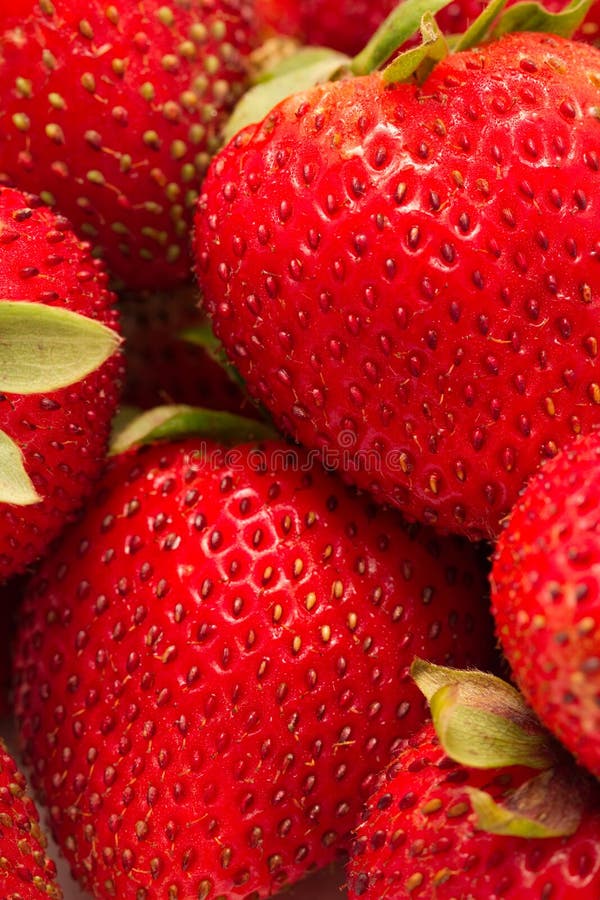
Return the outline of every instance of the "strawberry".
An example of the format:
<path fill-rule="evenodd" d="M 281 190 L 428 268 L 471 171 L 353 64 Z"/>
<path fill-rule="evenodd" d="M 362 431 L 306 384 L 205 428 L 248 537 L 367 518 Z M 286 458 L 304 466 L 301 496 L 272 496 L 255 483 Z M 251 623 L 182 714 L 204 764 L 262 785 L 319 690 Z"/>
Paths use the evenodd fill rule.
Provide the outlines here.
<path fill-rule="evenodd" d="M 291 35 L 307 43 L 331 47 L 348 54 L 356 54 L 393 9 L 398 5 L 396 0 L 339 0 L 335 5 L 325 0 L 257 0 L 257 13 L 266 30 Z M 463 32 L 477 17 L 485 6 L 484 0 L 454 0 L 436 14 L 437 23 L 444 34 L 455 35 Z M 580 38 L 591 42 L 597 40 L 600 24 L 600 4 L 595 0 L 578 34 Z M 568 5 L 562 0 L 546 0 L 544 6 L 555 13 Z M 516 0 L 509 0 L 508 7 Z"/>
<path fill-rule="evenodd" d="M 345 845 L 361 804 L 396 742 L 422 722 L 424 703 L 406 671 L 414 652 L 473 663 L 491 656 L 479 558 L 470 546 L 405 526 L 393 513 L 376 511 L 313 463 L 309 454 L 278 441 L 227 447 L 195 437 L 116 455 L 87 511 L 31 583 L 21 615 L 15 658 L 17 720 L 36 788 L 49 808 L 54 835 L 83 887 L 97 897 L 265 897 L 315 867 L 326 864 Z"/>
<path fill-rule="evenodd" d="M 575 836 L 538 839 L 493 834 L 477 828 L 468 791 L 473 788 L 486 792 L 498 801 L 519 787 L 531 773 L 523 767 L 490 770 L 467 768 L 452 761 L 441 746 L 432 724 L 428 722 L 413 736 L 403 741 L 370 800 L 353 845 L 348 881 L 350 899 L 360 897 L 370 900 L 444 900 L 452 898 L 475 898 L 479 900 L 547 900 L 597 900 L 600 888 L 600 848 L 597 843 L 600 826 L 600 804 L 595 790 L 595 804 L 588 809 Z"/>
<path fill-rule="evenodd" d="M 70 219 L 93 244 L 94 254 L 103 256 L 114 276 L 132 287 L 160 288 L 191 278 L 187 233 L 200 181 L 210 156 L 219 144 L 220 128 L 245 84 L 248 67 L 246 57 L 254 39 L 250 0 L 196 0 L 190 2 L 155 0 L 110 5 L 94 0 L 82 7 L 78 0 L 31 0 L 4 6 L 0 16 L 0 76 L 3 126 L 0 132 L 0 182 L 11 183 L 38 194 Z"/>
<path fill-rule="evenodd" d="M 438 64 L 424 83 L 394 83 L 395 63 L 383 72 L 321 84 L 284 100 L 258 125 L 245 127 L 215 158 L 205 181 L 196 219 L 197 274 L 216 333 L 255 398 L 263 402 L 283 430 L 344 468 L 348 479 L 414 518 L 474 537 L 494 537 L 527 477 L 574 435 L 600 424 L 600 366 L 596 336 L 599 302 L 600 248 L 593 225 L 600 202 L 600 123 L 595 113 L 599 101 L 600 51 L 562 38 L 529 33 L 509 35 L 475 50 L 455 53 Z"/>
<path fill-rule="evenodd" d="M 200 349 L 184 335 L 206 325 L 205 319 L 198 310 L 199 298 L 195 288 L 187 287 L 175 292 L 145 292 L 141 294 L 126 293 L 120 296 L 121 327 L 125 339 L 126 381 L 122 402 L 144 409 L 165 403 L 182 403 L 235 412 L 243 411 L 247 415 L 252 414 L 252 405 L 245 397 L 238 383 L 228 374 L 227 369 L 207 352 Z"/>
<path fill-rule="evenodd" d="M 531 479 L 515 506 L 499 539 L 495 554 L 491 581 L 497 633 L 514 675 L 526 698 L 544 723 L 587 768 L 600 778 L 600 512 L 600 435 L 596 432 L 578 440 L 542 467 Z"/>
<path fill-rule="evenodd" d="M 114 296 L 107 288 L 107 276 L 101 262 L 90 257 L 89 246 L 74 235 L 67 221 L 42 205 L 39 200 L 14 189 L 0 188 L 0 332 L 0 452 L 3 473 L 0 482 L 0 582 L 26 567 L 42 554 L 90 493 L 103 465 L 111 419 L 116 407 L 122 371 Z"/>
<path fill-rule="evenodd" d="M 597 783 L 558 753 L 552 767 L 535 776 L 523 757 L 520 765 L 502 763 L 502 725 L 496 734 L 479 734 L 484 755 L 477 767 L 459 762 L 448 746 L 449 731 L 444 729 L 444 717 L 453 714 L 451 702 L 448 706 L 447 686 L 436 693 L 444 695 L 438 707 L 439 720 L 424 724 L 418 732 L 400 743 L 396 756 L 380 777 L 357 829 L 351 853 L 348 882 L 350 899 L 381 900 L 452 900 L 465 897 L 480 900 L 573 900 L 596 900 L 600 891 L 600 790 Z M 452 745 L 470 755 L 474 742 L 469 732 L 481 711 L 466 694 L 470 719 Z M 495 680 L 477 673 L 489 711 Z M 512 711 L 517 722 L 530 715 L 515 691 Z M 498 704 L 499 722 L 506 711 L 503 704 Z M 511 689 L 505 685 L 501 692 L 509 700 Z M 435 689 L 430 701 L 434 710 L 437 701 Z M 464 674 L 474 683 L 474 672 Z"/>
<path fill-rule="evenodd" d="M 4 900 L 42 900 L 48 898 L 59 900 L 64 896 L 56 881 L 56 867 L 46 854 L 46 839 L 40 827 L 38 814 L 33 802 L 27 791 L 26 781 L 2 740 L 0 740 L 0 892 Z"/>

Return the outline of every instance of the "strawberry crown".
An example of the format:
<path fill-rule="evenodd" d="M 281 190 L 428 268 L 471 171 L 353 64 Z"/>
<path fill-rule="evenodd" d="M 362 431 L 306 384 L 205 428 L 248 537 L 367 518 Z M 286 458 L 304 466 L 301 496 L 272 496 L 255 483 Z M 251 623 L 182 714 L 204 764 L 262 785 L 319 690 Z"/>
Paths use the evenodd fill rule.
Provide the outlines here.
<path fill-rule="evenodd" d="M 570 756 L 542 725 L 516 689 L 496 676 L 475 670 L 459 670 L 436 665 L 416 658 L 411 667 L 411 675 L 429 703 L 434 727 L 441 745 L 448 756 L 464 766 L 483 769 L 502 768 L 519 765 L 539 772 L 498 803 L 487 792 L 474 788 L 467 788 L 477 828 L 491 833 L 530 838 L 547 838 L 573 835 L 579 826 L 588 797 L 597 790 L 594 779 L 576 765 Z"/>
<path fill-rule="evenodd" d="M 224 138 L 229 141 L 244 127 L 262 120 L 275 105 L 293 93 L 307 89 L 319 83 L 368 74 L 380 70 L 383 81 L 390 84 L 415 79 L 422 83 L 437 64 L 449 54 L 470 49 L 485 42 L 498 39 L 506 34 L 525 31 L 543 32 L 569 38 L 575 33 L 585 18 L 594 0 L 573 0 L 559 13 L 549 12 L 539 1 L 525 0 L 505 10 L 507 0 L 491 0 L 478 17 L 463 34 L 443 36 L 433 16 L 449 4 L 453 0 L 403 0 L 389 15 L 360 53 L 352 59 L 336 51 L 317 47 L 305 47 L 266 70 L 258 73 L 256 85 L 246 92 L 235 108 L 224 130 Z M 420 33 L 420 43 L 401 52 L 401 46 Z"/>
<path fill-rule="evenodd" d="M 69 310 L 37 303 L 0 298 L 0 392 L 23 396 L 57 391 L 76 383 L 98 369 L 119 347 L 121 340 L 117 333 L 103 324 L 88 317 Z M 21 506 L 33 505 L 43 500 L 27 473 L 22 448 L 5 432 L 0 429 L 0 502 Z"/>

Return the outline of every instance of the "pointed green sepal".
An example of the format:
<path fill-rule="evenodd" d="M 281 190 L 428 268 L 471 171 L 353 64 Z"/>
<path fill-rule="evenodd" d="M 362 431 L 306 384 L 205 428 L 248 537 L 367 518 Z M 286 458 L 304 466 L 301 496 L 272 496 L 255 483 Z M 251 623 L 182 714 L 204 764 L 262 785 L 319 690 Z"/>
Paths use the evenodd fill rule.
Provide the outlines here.
<path fill-rule="evenodd" d="M 243 128 L 263 120 L 278 103 L 291 95 L 310 88 L 321 82 L 332 80 L 336 73 L 349 63 L 349 57 L 327 48 L 307 47 L 298 51 L 293 58 L 288 58 L 267 77 L 263 75 L 263 80 L 245 92 L 233 111 L 223 131 L 224 141 L 228 142 Z"/>
<path fill-rule="evenodd" d="M 422 19 L 427 15 L 433 16 L 437 12 L 447 6 L 453 0 L 405 0 L 394 8 L 363 49 L 352 61 L 350 65 L 351 72 L 355 75 L 365 75 L 374 71 L 386 62 L 407 40 L 415 35 L 422 26 Z"/>
<path fill-rule="evenodd" d="M 159 440 L 173 440 L 191 436 L 199 436 L 226 444 L 273 439 L 281 436 L 269 425 L 227 412 L 205 409 L 184 405 L 165 405 L 146 411 L 131 421 L 120 431 L 113 436 L 110 454 L 115 455 L 140 445 L 152 443 Z"/>
<path fill-rule="evenodd" d="M 22 394 L 48 393 L 76 383 L 100 367 L 119 347 L 121 339 L 117 333 L 96 320 L 68 310 L 35 303 L 2 299 L 0 303 L 0 392 Z"/>
<path fill-rule="evenodd" d="M 577 777 L 570 766 L 569 770 L 549 769 L 526 782 L 506 797 L 501 804 L 494 801 L 492 797 L 484 791 L 466 787 L 475 816 L 475 824 L 478 829 L 497 834 L 528 838 L 554 838 L 572 835 L 576 832 L 580 824 L 585 804 L 585 798 Z"/>
<path fill-rule="evenodd" d="M 433 721 L 439 740 L 448 756 L 461 764 L 477 768 L 492 768 L 521 765 L 537 769 L 547 769 L 556 762 L 556 746 L 553 739 L 515 688 L 495 676 L 472 670 L 460 670 L 439 666 L 416 659 L 411 668 L 411 675 L 428 700 Z"/>
<path fill-rule="evenodd" d="M 505 34 L 524 31 L 549 33 L 568 38 L 572 37 L 584 20 L 595 0 L 574 0 L 559 12 L 554 13 L 547 10 L 540 2 L 523 2 L 515 4 L 504 12 L 493 30 L 492 36 L 495 40 Z"/>
<path fill-rule="evenodd" d="M 5 432 L 0 431 L 0 502 L 6 503 L 18 506 L 27 506 L 41 502 L 43 498 L 38 494 L 25 469 L 23 455 L 21 449 Z"/>
<path fill-rule="evenodd" d="M 423 17 L 420 26 L 422 41 L 419 45 L 409 49 L 398 55 L 382 72 L 383 81 L 387 84 L 403 82 L 414 76 L 420 83 L 424 81 L 436 64 L 445 58 L 449 52 L 448 44 L 445 38 L 431 13 L 426 13 Z"/>
<path fill-rule="evenodd" d="M 491 32 L 494 23 L 506 5 L 507 0 L 491 0 L 472 24 L 468 27 L 466 31 L 453 42 L 451 42 L 452 52 L 464 51 L 480 44 L 488 38 Z"/>

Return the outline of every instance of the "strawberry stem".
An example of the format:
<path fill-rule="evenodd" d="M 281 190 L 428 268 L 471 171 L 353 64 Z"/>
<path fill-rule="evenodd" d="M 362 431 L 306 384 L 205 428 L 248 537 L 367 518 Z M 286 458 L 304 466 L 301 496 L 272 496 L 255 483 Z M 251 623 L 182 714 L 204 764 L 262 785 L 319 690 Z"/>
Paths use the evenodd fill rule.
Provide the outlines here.
<path fill-rule="evenodd" d="M 350 71 L 357 76 L 369 74 L 377 69 L 382 65 L 411 37 L 419 30 L 423 16 L 429 13 L 434 14 L 448 5 L 453 0 L 403 0 L 388 16 L 363 49 L 350 63 Z"/>

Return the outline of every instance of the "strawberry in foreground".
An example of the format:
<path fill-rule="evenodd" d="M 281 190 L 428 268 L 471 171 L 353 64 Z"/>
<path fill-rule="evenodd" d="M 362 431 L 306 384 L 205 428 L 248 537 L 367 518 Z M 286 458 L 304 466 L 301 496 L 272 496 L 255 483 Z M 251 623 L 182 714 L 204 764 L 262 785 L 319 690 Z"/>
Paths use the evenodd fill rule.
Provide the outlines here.
<path fill-rule="evenodd" d="M 357 54 L 389 13 L 397 6 L 397 0 L 339 0 L 334 4 L 326 0 L 257 0 L 257 12 L 264 27 L 291 35 L 310 44 L 324 45 L 348 54 Z M 461 34 L 479 15 L 486 4 L 481 0 L 454 0 L 436 14 L 436 20 L 442 32 L 446 35 Z M 600 3 L 594 2 L 578 34 L 581 39 L 594 42 L 599 36 Z M 544 5 L 556 13 L 567 5 L 563 0 L 551 0 Z"/>
<path fill-rule="evenodd" d="M 46 839 L 40 827 L 38 813 L 27 791 L 26 781 L 4 744 L 0 740 L 0 895 L 6 900 L 42 900 L 48 898 L 59 900 L 63 895 L 56 881 L 56 867 L 46 854 Z"/>
<path fill-rule="evenodd" d="M 17 5 L 4 3 L 0 15 L 0 95 L 2 111 L 0 138 L 0 180 L 33 191 L 67 217 L 92 242 L 95 254 L 103 256 L 113 276 L 131 287 L 160 288 L 191 279 L 188 230 L 201 179 L 211 156 L 219 145 L 221 127 L 248 80 L 247 55 L 255 40 L 251 4 L 246 0 L 195 0 L 191 3 L 151 0 L 107 5 L 97 0 L 82 5 L 78 0 L 25 0 Z"/>
<path fill-rule="evenodd" d="M 116 457 L 86 514 L 41 569 L 25 599 L 15 657 L 17 719 L 33 781 L 49 811 L 54 834 L 80 883 L 96 897 L 265 897 L 334 858 L 347 843 L 361 805 L 397 743 L 423 721 L 424 703 L 407 673 L 414 652 L 438 659 L 478 663 L 492 655 L 483 579 L 475 549 L 402 524 L 395 514 L 377 512 L 313 463 L 307 454 L 280 441 L 227 447 L 198 437 L 148 447 Z"/>
<path fill-rule="evenodd" d="M 111 419 L 116 407 L 122 370 L 114 295 L 107 289 L 107 275 L 101 263 L 90 256 L 89 245 L 75 237 L 68 222 L 41 204 L 39 200 L 17 190 L 0 188 L 0 453 L 0 582 L 23 569 L 39 557 L 72 517 L 90 492 L 103 464 Z"/>
<path fill-rule="evenodd" d="M 472 900 L 573 900 L 596 900 L 600 892 L 600 790 L 597 783 L 567 760 L 544 734 L 519 696 L 507 684 L 500 688 L 500 699 L 495 700 L 496 680 L 477 672 L 449 672 L 431 689 L 430 702 L 437 715 L 436 723 L 426 723 L 416 734 L 402 742 L 394 760 L 381 777 L 356 834 L 349 870 L 349 897 L 370 900 L 455 900 L 460 897 Z M 522 742 L 518 757 L 502 732 L 506 725 L 514 738 Z M 491 713 L 498 715 L 496 732 L 490 725 Z M 477 681 L 478 701 L 470 687 Z M 478 719 L 481 727 L 475 739 L 473 733 Z M 483 755 L 476 759 L 477 741 Z M 466 764 L 456 761 L 466 754 Z"/>
<path fill-rule="evenodd" d="M 382 72 L 319 85 L 282 101 L 260 124 L 246 127 L 215 158 L 205 181 L 196 220 L 197 274 L 216 333 L 251 393 L 270 410 L 278 426 L 302 443 L 337 458 L 348 479 L 414 518 L 474 537 L 493 537 L 529 475 L 573 436 L 600 424 L 600 365 L 596 335 L 599 303 L 600 257 L 595 225 L 600 204 L 600 122 L 595 114 L 600 100 L 600 50 L 557 37 L 529 33 L 510 35 L 473 50 L 454 53 L 438 64 L 423 84 L 395 82 L 412 58 L 405 54 Z M 348 462 L 340 452 L 342 440 L 354 450 Z"/>
<path fill-rule="evenodd" d="M 599 778 L 600 773 L 600 436 L 597 432 L 575 442 L 546 464 L 533 476 L 512 512 L 498 542 L 491 579 L 494 611 L 499 639 L 523 694 L 544 723 L 579 760 Z"/>

